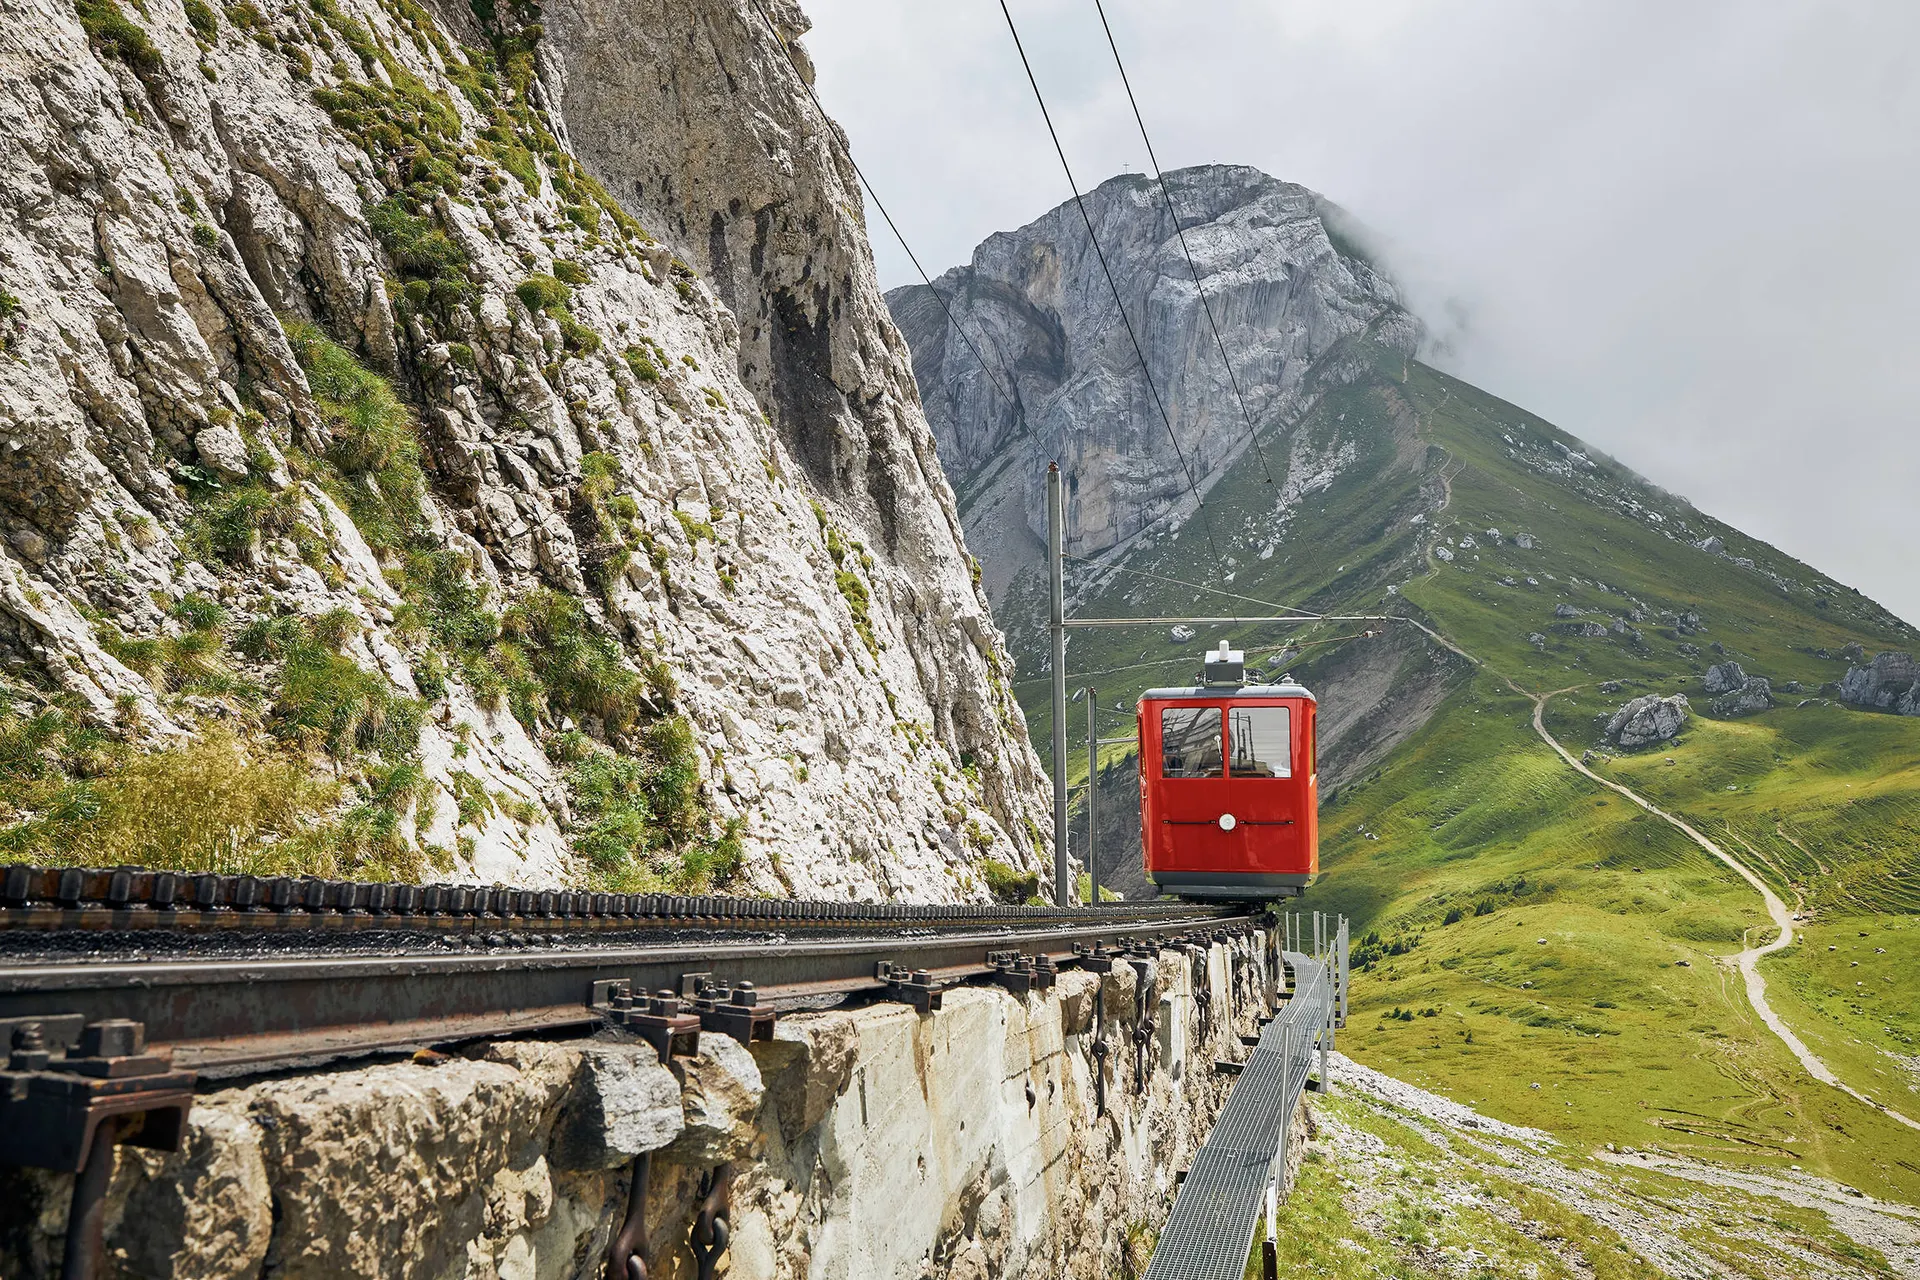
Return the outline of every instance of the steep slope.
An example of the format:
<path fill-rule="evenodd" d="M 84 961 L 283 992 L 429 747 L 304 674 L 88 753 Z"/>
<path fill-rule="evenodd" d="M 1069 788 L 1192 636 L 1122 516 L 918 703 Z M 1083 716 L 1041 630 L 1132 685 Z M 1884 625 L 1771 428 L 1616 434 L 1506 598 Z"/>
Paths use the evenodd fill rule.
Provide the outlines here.
<path fill-rule="evenodd" d="M 1033 866 L 1038 777 L 905 358 L 880 303 L 837 132 L 821 125 L 757 8 L 735 3 L 424 7 L 407 0 L 31 4 L 8 0 L 0 30 L 0 89 L 10 126 L 0 145 L 0 435 L 0 653 L 7 681 L 0 816 L 11 855 L 209 867 L 695 889 L 722 882 L 758 892 L 931 898 L 980 893 L 979 857 Z M 789 39 L 807 25 L 792 4 L 774 5 Z M 666 96 L 636 118 L 633 91 Z"/>
<path fill-rule="evenodd" d="M 1069 566 L 1075 609 L 1096 616 L 1262 613 L 1285 607 L 1382 618 L 1377 622 L 1223 628 L 1182 641 L 1163 631 L 1078 631 L 1069 647 L 1069 684 L 1098 686 L 1110 735 L 1125 736 L 1138 691 L 1190 675 L 1202 644 L 1229 635 L 1266 671 L 1294 671 L 1322 698 L 1323 876 L 1313 902 L 1354 916 L 1362 938 L 1352 1041 L 1362 1058 L 1515 1120 L 1596 1144 L 1624 1141 L 1717 1158 L 1797 1165 L 1911 1201 L 1920 1197 L 1910 1132 L 1872 1107 L 1815 1081 L 1751 1009 L 1739 979 L 1714 961 L 1771 936 L 1757 893 L 1682 833 L 1567 767 L 1533 729 L 1534 698 L 1545 696 L 1544 727 L 1591 767 L 1705 832 L 1808 915 L 1799 943 L 1760 962 L 1774 1010 L 1852 1089 L 1910 1114 L 1920 1007 L 1896 976 L 1915 954 L 1910 877 L 1920 803 L 1920 719 L 1840 704 L 1873 653 L 1914 649 L 1914 630 L 1859 593 L 1716 520 L 1535 416 L 1359 334 L 1339 340 L 1315 361 L 1300 418 L 1262 427 L 1276 483 L 1246 454 L 1209 488 L 1204 519 L 1169 520 L 1111 552 Z M 1131 748 L 1112 746 L 1102 755 L 1103 878 L 1138 886 L 1137 793 Z M 1039 742 L 1048 733 L 1044 595 L 1018 579 L 998 608 L 1020 664 L 1019 690 Z M 1606 727 L 1623 704 L 1645 695 L 1690 699 L 1680 736 L 1633 754 L 1606 740 Z M 1083 712 L 1074 707 L 1069 741 L 1083 741 Z M 1086 778 L 1084 751 L 1074 750 L 1071 778 Z"/>

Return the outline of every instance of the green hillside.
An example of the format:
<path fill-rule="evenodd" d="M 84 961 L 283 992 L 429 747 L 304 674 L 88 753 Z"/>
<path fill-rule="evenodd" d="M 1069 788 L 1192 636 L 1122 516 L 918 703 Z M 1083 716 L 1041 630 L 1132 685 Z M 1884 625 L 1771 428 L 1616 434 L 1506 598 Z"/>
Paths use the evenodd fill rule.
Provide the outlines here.
<path fill-rule="evenodd" d="M 1224 566 L 1194 520 L 1096 582 L 1077 576 L 1077 613 L 1266 613 L 1256 601 L 1332 614 L 1392 613 L 1379 625 L 1321 623 L 1290 630 L 1219 629 L 1255 653 L 1296 644 L 1280 662 L 1317 690 L 1333 737 L 1323 756 L 1323 875 L 1310 900 L 1356 920 L 1356 1003 L 1347 1045 L 1364 1060 L 1509 1119 L 1575 1138 L 1810 1169 L 1910 1203 L 1920 1198 L 1920 1134 L 1810 1076 L 1754 1014 L 1737 974 L 1714 959 L 1773 936 L 1757 892 L 1669 824 L 1572 770 L 1533 731 L 1534 698 L 1546 694 L 1544 724 L 1567 749 L 1714 839 L 1809 916 L 1801 942 L 1761 962 L 1775 1009 L 1846 1084 L 1909 1115 L 1920 1113 L 1920 999 L 1906 974 L 1920 956 L 1920 720 L 1853 711 L 1818 696 L 1847 669 L 1842 649 L 1914 648 L 1914 632 L 1869 599 L 1698 511 L 1530 414 L 1427 367 L 1355 342 L 1322 363 L 1326 396 L 1291 440 L 1269 444 L 1279 495 L 1246 458 L 1210 492 L 1206 512 Z M 1069 680 L 1099 685 L 1105 706 L 1191 673 L 1207 633 L 1179 646 L 1163 630 L 1076 634 Z M 1694 717 L 1676 741 L 1637 755 L 1602 749 L 1604 717 L 1639 692 L 1687 693 Z M 1773 681 L 1777 707 L 1746 719 L 1715 718 L 1700 682 L 1709 665 L 1730 659 Z M 1025 672 L 1045 673 L 1037 575 L 1021 583 L 1003 612 Z M 1043 751 L 1049 734 L 1044 678 L 1018 686 Z M 1103 757 L 1114 812 L 1125 812 L 1130 761 Z"/>

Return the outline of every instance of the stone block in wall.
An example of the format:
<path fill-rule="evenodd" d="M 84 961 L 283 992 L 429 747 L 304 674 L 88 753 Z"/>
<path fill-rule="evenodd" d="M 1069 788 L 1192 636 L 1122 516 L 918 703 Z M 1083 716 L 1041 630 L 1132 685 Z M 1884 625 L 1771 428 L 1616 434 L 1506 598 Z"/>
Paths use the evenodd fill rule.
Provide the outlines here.
<path fill-rule="evenodd" d="M 1070 971 L 1060 975 L 1056 983 L 1056 992 L 1062 1007 L 1061 1021 L 1064 1033 L 1070 1035 L 1084 1034 L 1092 1028 L 1096 1000 L 1101 984 L 1100 975 L 1077 971 Z"/>
<path fill-rule="evenodd" d="M 402 1063 L 260 1083 L 246 1091 L 250 1117 L 262 1133 L 262 1155 L 279 1213 L 265 1267 L 278 1280 L 427 1277 L 463 1273 L 473 1245 L 539 1226 L 553 1199 L 542 1137 L 561 1093 L 558 1071 L 523 1072 L 505 1063 L 456 1059 L 433 1065 Z"/>
<path fill-rule="evenodd" d="M 262 1134 L 237 1099 L 195 1103 L 180 1152 L 164 1153 L 125 1145 L 117 1149 L 115 1198 L 125 1197 L 117 1228 L 110 1233 L 110 1251 L 119 1270 L 133 1276 L 190 1276 L 211 1280 L 257 1276 L 266 1257 L 273 1223 L 272 1196 L 262 1152 Z"/>
<path fill-rule="evenodd" d="M 638 1154 L 663 1148 L 680 1137 L 685 1126 L 682 1110 L 681 1084 L 646 1043 L 596 1043 L 580 1051 L 579 1067 L 554 1128 L 550 1153 L 556 1167 L 573 1170 L 607 1169 L 629 1165 Z"/>
<path fill-rule="evenodd" d="M 774 1041 L 757 1043 L 753 1052 L 777 1111 L 782 1132 L 790 1139 L 816 1127 L 850 1083 L 858 1049 L 857 1021 L 843 1012 L 789 1016 L 777 1023 Z"/>
<path fill-rule="evenodd" d="M 684 1113 L 684 1128 L 671 1144 L 671 1155 L 690 1164 L 709 1165 L 745 1159 L 756 1143 L 756 1120 L 766 1090 L 758 1064 L 745 1046 L 725 1035 L 710 1032 L 701 1036 L 699 1054 L 692 1058 L 674 1058 L 669 1066 L 680 1086 L 674 1104 Z"/>

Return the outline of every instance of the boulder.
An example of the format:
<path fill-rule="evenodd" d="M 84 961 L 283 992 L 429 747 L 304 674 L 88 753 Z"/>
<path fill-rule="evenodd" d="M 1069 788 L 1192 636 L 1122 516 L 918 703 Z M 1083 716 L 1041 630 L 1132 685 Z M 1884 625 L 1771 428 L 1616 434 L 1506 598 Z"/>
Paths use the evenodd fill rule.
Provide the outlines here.
<path fill-rule="evenodd" d="M 1685 695 L 1662 696 L 1649 694 L 1632 700 L 1617 710 L 1609 720 L 1605 732 L 1607 740 L 1625 749 L 1632 749 L 1672 740 L 1683 728 L 1690 714 L 1690 704 Z"/>
<path fill-rule="evenodd" d="M 232 426 L 223 424 L 203 428 L 195 438 L 195 449 L 201 461 L 227 479 L 238 481 L 246 478 L 250 470 L 247 445 L 239 432 Z"/>
<path fill-rule="evenodd" d="M 1737 716 L 1767 710 L 1774 705 L 1769 681 L 1763 677 L 1747 677 L 1739 687 L 1715 699 L 1710 705 L 1712 712 L 1719 716 Z"/>
<path fill-rule="evenodd" d="M 1527 638 L 1529 643 L 1538 648 L 1543 648 L 1548 637 L 1542 632 L 1530 632 Z"/>
<path fill-rule="evenodd" d="M 1513 541 L 1518 548 L 1525 550 L 1532 550 L 1536 544 L 1532 535 L 1525 533 L 1519 533 L 1514 536 Z"/>
<path fill-rule="evenodd" d="M 1554 614 L 1555 618 L 1569 619 L 1582 616 L 1583 611 L 1571 605 L 1563 603 L 1555 607 Z"/>
<path fill-rule="evenodd" d="M 1839 684 L 1838 696 L 1841 701 L 1854 706 L 1893 711 L 1903 715 L 1920 715 L 1920 666 L 1909 652 L 1884 652 L 1877 654 L 1866 666 L 1851 666 Z"/>
<path fill-rule="evenodd" d="M 1450 562 L 1455 559 L 1453 551 L 1444 546 L 1436 546 L 1434 549 L 1434 555 L 1440 560 L 1444 562 Z"/>
<path fill-rule="evenodd" d="M 1709 668 L 1704 677 L 1703 683 L 1705 691 L 1709 694 L 1718 695 L 1730 693 L 1743 687 L 1748 677 L 1738 662 L 1728 661 Z"/>

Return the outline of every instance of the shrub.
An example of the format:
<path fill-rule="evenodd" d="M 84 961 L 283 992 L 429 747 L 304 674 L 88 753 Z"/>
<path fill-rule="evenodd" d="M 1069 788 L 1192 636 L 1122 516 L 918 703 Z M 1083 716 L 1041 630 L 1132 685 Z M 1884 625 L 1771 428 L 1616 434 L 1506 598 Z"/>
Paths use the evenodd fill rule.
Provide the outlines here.
<path fill-rule="evenodd" d="M 290 489 L 277 494 L 255 481 L 239 487 L 216 492 L 210 503 L 197 513 L 189 531 L 189 542 L 203 555 L 230 563 L 239 561 L 249 554 L 256 535 L 276 537 L 292 534 L 298 522 L 299 491 Z"/>
<path fill-rule="evenodd" d="M 313 777 L 302 762 L 274 755 L 251 755 L 236 738 L 216 730 L 185 746 L 149 755 L 134 754 L 107 776 L 64 783 L 34 815 L 0 832 L 0 849 L 19 857 L 192 871 L 311 871 L 304 858 L 286 858 L 300 847 L 284 843 L 337 798 L 338 785 Z M 37 718 L 0 733 L 0 739 L 47 738 L 48 726 Z"/>
<path fill-rule="evenodd" d="M 571 291 L 566 284 L 550 275 L 536 273 L 519 284 L 515 290 L 516 295 L 532 312 L 543 313 L 567 305 L 571 298 Z"/>
<path fill-rule="evenodd" d="M 1038 894 L 1040 876 L 1033 872 L 1020 872 L 1001 860 L 989 858 L 981 860 L 980 870 L 987 887 L 997 901 L 1011 905 L 1021 904 Z"/>
<path fill-rule="evenodd" d="M 580 604 L 572 597 L 541 587 L 522 596 L 502 617 L 502 630 L 538 681 L 538 688 L 549 708 L 597 717 L 613 737 L 630 731 L 637 721 L 645 695 L 641 677 L 623 664 L 621 649 L 613 639 L 593 630 Z M 539 707 L 515 707 L 516 715 L 530 725 L 538 722 Z"/>
<path fill-rule="evenodd" d="M 184 0 L 185 15 L 190 26 L 203 43 L 211 43 L 217 39 L 218 31 L 218 23 L 214 10 L 203 0 Z"/>
<path fill-rule="evenodd" d="M 155 72 L 163 66 L 162 57 L 144 29 L 125 15 L 114 0 L 77 0 L 75 10 L 88 39 L 102 54 L 120 59 L 139 72 Z"/>
<path fill-rule="evenodd" d="M 559 280 L 570 285 L 579 285 L 587 283 L 591 277 L 586 269 L 575 261 L 564 259 L 556 259 L 553 274 Z"/>
<path fill-rule="evenodd" d="M 633 889 L 656 885 L 691 893 L 725 882 L 736 875 L 743 854 L 738 823 L 731 823 L 715 836 L 701 833 L 708 817 L 700 793 L 699 754 L 690 724 L 680 715 L 652 723 L 639 738 L 638 749 L 618 756 L 600 752 L 586 752 L 569 775 L 577 824 L 573 848 L 587 861 L 597 883 Z"/>
<path fill-rule="evenodd" d="M 644 349 L 638 346 L 628 346 L 623 353 L 623 358 L 634 375 L 640 382 L 649 384 L 659 382 L 661 374 Z"/>

